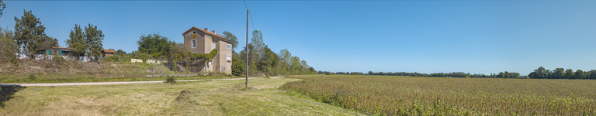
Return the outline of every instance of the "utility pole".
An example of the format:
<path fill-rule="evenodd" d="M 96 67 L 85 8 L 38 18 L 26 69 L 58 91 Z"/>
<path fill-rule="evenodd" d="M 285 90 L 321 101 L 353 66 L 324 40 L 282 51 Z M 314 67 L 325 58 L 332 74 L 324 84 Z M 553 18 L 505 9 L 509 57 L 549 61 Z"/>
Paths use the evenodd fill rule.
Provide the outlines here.
<path fill-rule="evenodd" d="M 246 54 L 246 61 L 245 59 L 246 65 L 246 74 L 245 76 L 246 80 L 245 84 L 245 88 L 248 88 L 248 63 L 249 59 L 248 58 L 249 51 L 248 42 L 248 29 L 249 19 L 248 21 L 249 17 L 249 11 L 247 8 L 247 21 L 246 25 L 247 23 L 246 28 L 246 52 L 245 50 Z"/>

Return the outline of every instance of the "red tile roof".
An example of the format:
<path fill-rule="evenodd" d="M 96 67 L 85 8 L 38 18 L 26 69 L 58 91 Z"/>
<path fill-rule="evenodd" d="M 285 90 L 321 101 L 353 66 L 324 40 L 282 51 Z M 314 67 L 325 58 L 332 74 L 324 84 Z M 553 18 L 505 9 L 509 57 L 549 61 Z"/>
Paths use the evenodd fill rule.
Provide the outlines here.
<path fill-rule="evenodd" d="M 110 53 L 114 54 L 116 52 L 114 50 L 106 49 L 101 50 L 106 53 Z"/>
<path fill-rule="evenodd" d="M 183 33 L 182 34 L 183 36 L 187 33 L 194 29 L 195 29 L 202 32 L 206 34 L 208 34 L 212 36 L 217 37 L 222 40 L 226 42 L 231 43 L 231 40 L 228 39 L 222 36 L 215 33 L 209 32 L 205 30 L 201 29 L 198 28 L 193 26 L 193 27 L 189 29 Z"/>

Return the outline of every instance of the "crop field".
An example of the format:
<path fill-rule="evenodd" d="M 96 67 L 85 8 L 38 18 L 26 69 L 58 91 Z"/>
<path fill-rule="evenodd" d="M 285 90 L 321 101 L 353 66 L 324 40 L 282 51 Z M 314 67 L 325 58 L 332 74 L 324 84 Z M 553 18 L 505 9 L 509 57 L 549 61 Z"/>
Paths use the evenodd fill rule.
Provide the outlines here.
<path fill-rule="evenodd" d="M 336 76 L 298 76 L 292 78 L 299 78 L 304 80 L 284 84 L 281 88 L 298 92 L 323 102 L 369 114 L 390 115 L 596 115 L 596 80 L 571 80 L 517 79 L 473 78 L 447 78 L 431 77 L 427 78 L 415 77 L 380 76 L 355 76 L 340 75 Z"/>

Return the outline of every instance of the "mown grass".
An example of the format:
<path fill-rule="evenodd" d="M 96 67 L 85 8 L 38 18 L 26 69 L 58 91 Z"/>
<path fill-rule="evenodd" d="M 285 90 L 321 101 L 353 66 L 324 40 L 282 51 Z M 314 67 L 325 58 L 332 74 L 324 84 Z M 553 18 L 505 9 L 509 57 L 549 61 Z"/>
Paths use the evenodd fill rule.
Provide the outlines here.
<path fill-rule="evenodd" d="M 552 80 L 530 79 L 504 79 L 450 78 L 434 78 L 383 76 L 297 76 L 293 78 L 305 79 L 301 81 L 287 83 L 280 88 L 298 92 L 323 102 L 369 114 L 392 115 L 596 115 L 596 80 Z"/>
<path fill-rule="evenodd" d="M 294 81 L 298 81 L 298 79 L 279 78 L 256 78 L 249 80 L 249 85 L 252 89 L 240 90 L 244 84 L 244 80 L 208 80 L 196 82 L 180 82 L 173 84 L 160 83 L 148 84 L 106 85 L 74 86 L 40 87 L 27 87 L 15 93 L 9 101 L 4 102 L 5 107 L 0 108 L 0 115 L 81 115 L 207 115 L 211 116 L 226 115 L 340 115 L 361 115 L 352 111 L 318 102 L 310 98 L 295 92 L 287 92 L 277 88 L 287 82 Z"/>
<path fill-rule="evenodd" d="M 149 81 L 164 80 L 167 75 L 177 74 L 171 71 L 165 66 L 161 65 L 142 63 L 120 63 L 108 62 L 99 64 L 97 63 L 87 62 L 65 61 L 63 63 L 59 63 L 48 61 L 24 60 L 22 65 L 18 66 L 8 65 L 0 65 L 0 83 L 49 83 L 72 82 L 102 82 L 125 81 Z M 230 78 L 234 76 L 222 75 L 203 76 L 199 75 L 200 76 L 182 77 L 176 77 L 176 79 L 183 80 L 212 77 L 225 78 Z M 145 77 L 148 75 L 160 75 L 163 74 L 163 77 Z M 196 73 L 183 72 L 185 73 L 177 73 L 182 75 L 189 74 L 191 75 Z"/>
<path fill-rule="evenodd" d="M 156 77 L 145 77 L 141 76 L 137 77 L 120 77 L 116 76 L 112 77 L 99 77 L 96 75 L 83 74 L 79 75 L 68 75 L 46 74 L 41 74 L 39 75 L 33 75 L 37 78 L 33 79 L 28 78 L 30 75 L 25 76 L 21 75 L 16 76 L 14 75 L 6 75 L 0 76 L 0 83 L 53 83 L 76 82 L 113 82 L 134 81 L 153 81 L 166 80 L 168 76 Z M 185 80 L 206 79 L 214 79 L 231 78 L 235 78 L 232 76 L 181 76 L 179 77 L 175 77 L 176 80 Z M 58 77 L 60 78 L 53 78 Z"/>

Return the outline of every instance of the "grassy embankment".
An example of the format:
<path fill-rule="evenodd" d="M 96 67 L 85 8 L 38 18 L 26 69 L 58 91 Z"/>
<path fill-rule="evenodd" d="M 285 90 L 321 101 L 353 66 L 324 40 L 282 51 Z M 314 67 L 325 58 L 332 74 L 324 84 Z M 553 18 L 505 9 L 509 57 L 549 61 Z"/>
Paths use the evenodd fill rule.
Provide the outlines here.
<path fill-rule="evenodd" d="M 334 76 L 296 76 L 304 81 L 290 82 L 282 86 L 282 88 L 298 92 L 318 100 L 318 101 L 370 114 L 393 115 L 596 115 L 596 80 L 557 80 L 535 79 L 505 79 L 483 78 L 447 78 L 431 77 L 427 78 L 417 77 L 375 76 L 355 76 L 338 75 Z"/>
<path fill-rule="evenodd" d="M 249 85 L 253 89 L 241 89 L 244 85 L 244 80 L 211 80 L 196 82 L 179 82 L 175 84 L 144 84 L 110 85 L 70 86 L 46 87 L 27 87 L 13 94 L 13 98 L 3 103 L 4 108 L 0 108 L 0 115 L 210 115 L 321 115 L 361 115 L 351 111 L 318 102 L 308 97 L 295 92 L 281 90 L 277 88 L 287 82 L 294 81 L 298 81 L 298 79 L 281 78 L 256 78 L 249 80 Z"/>
<path fill-rule="evenodd" d="M 23 60 L 19 66 L 15 66 L 10 64 L 5 64 L 0 67 L 0 83 L 49 83 L 72 82 L 104 82 L 127 81 L 151 81 L 166 80 L 166 75 L 179 74 L 184 75 L 188 74 L 192 75 L 197 73 L 179 72 L 175 73 L 162 65 L 139 63 L 120 63 L 108 62 L 102 63 L 66 61 L 58 63 L 54 61 L 45 61 Z M 175 77 L 179 80 L 201 79 L 220 78 L 232 78 L 233 76 L 221 74 L 213 74 L 215 75 L 203 76 Z M 163 73 L 165 76 L 145 77 L 148 75 L 159 75 Z"/>

